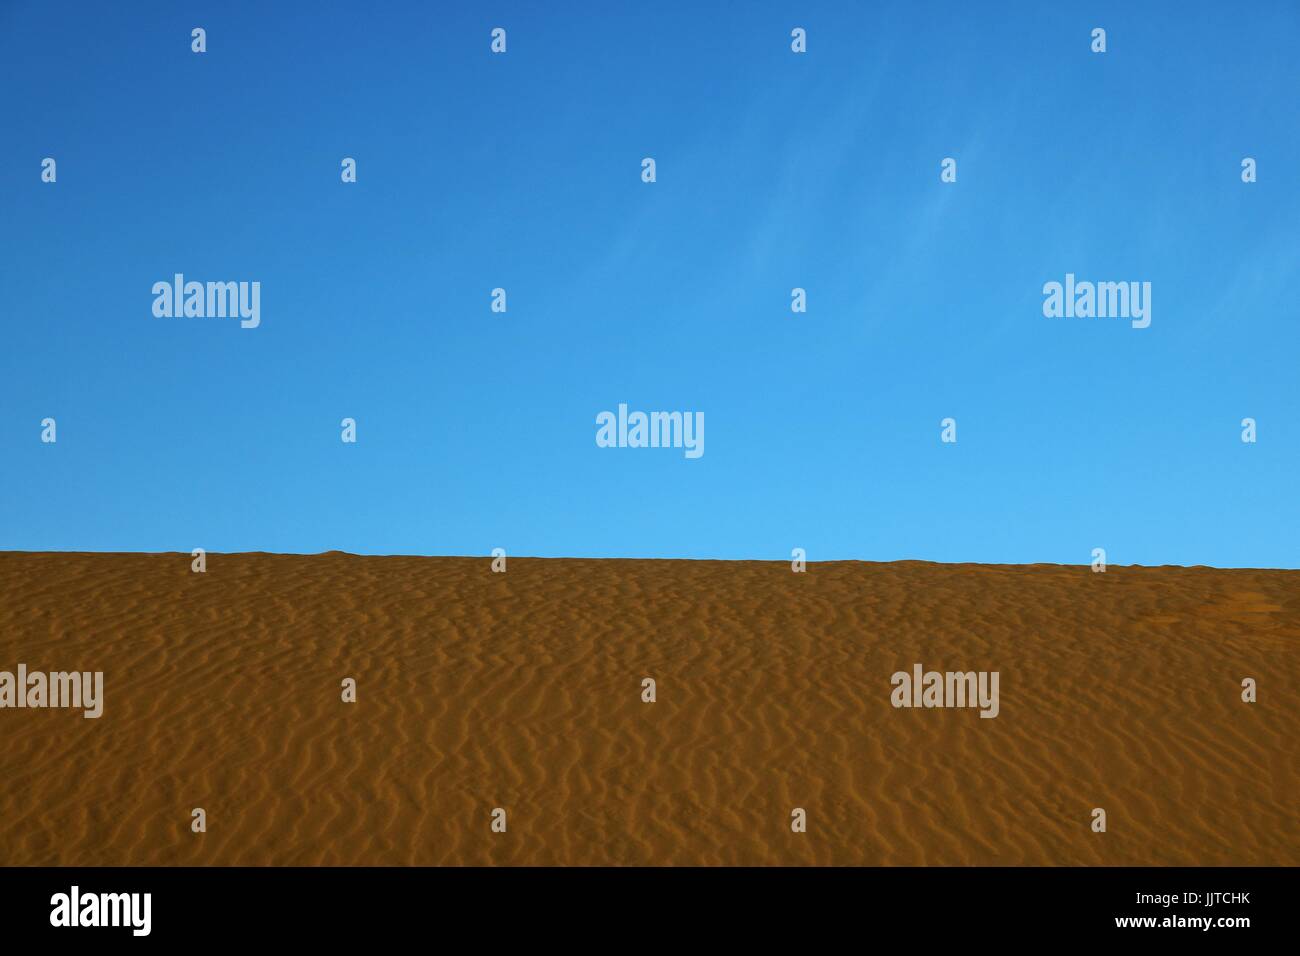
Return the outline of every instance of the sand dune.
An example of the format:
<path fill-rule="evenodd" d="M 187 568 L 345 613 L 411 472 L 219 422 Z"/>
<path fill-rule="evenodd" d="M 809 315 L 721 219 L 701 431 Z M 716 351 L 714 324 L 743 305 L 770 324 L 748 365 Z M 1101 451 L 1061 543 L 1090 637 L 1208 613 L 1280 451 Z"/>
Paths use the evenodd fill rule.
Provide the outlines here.
<path fill-rule="evenodd" d="M 189 555 L 0 554 L 0 669 L 104 671 L 103 717 L 62 709 L 0 709 L 0 864 L 1160 864 L 1299 864 L 1300 572 L 1116 567 L 1095 575 L 1087 567 L 826 563 L 795 575 L 787 563 L 509 559 L 507 574 L 491 573 L 488 559 L 210 554 L 206 574 L 191 573 Z M 895 709 L 889 676 L 918 662 L 937 669 L 1000 672 L 1000 714 L 984 720 L 972 709 Z M 1242 678 L 1258 680 L 1258 703 L 1241 701 Z M 507 809 L 507 833 L 490 831 L 492 808 Z M 206 809 L 208 832 L 190 832 L 193 807 Z M 792 808 L 807 810 L 807 833 L 791 832 Z M 1093 807 L 1107 810 L 1107 833 L 1091 832 Z M 341 701 L 343 678 L 356 678 L 357 703 Z M 641 680 L 657 681 L 657 702 L 641 702 Z"/>

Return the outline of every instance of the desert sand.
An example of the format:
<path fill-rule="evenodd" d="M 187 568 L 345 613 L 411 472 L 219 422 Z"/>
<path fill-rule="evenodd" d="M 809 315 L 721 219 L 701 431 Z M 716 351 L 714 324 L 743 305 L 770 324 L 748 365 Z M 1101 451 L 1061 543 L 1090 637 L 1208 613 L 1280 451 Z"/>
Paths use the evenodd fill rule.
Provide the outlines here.
<path fill-rule="evenodd" d="M 885 865 L 1299 865 L 1300 572 L 1181 568 L 945 565 L 924 563 L 817 563 L 796 574 L 787 562 L 509 559 L 507 573 L 492 573 L 489 559 L 209 554 L 206 573 L 192 573 L 189 554 L 0 554 L 0 669 L 103 671 L 103 716 L 90 720 L 74 709 L 0 709 L 0 864 Z M 991 720 L 970 709 L 895 709 L 889 676 L 919 662 L 928 668 L 1000 672 L 1000 714 Z M 807 833 L 791 832 L 792 809 L 806 810 Z M 1241 681 L 1258 681 L 1258 702 L 1243 703 Z M 207 832 L 191 832 L 191 810 L 206 810 Z M 1092 832 L 1092 809 L 1106 809 L 1107 832 Z M 642 702 L 642 678 L 656 680 L 656 702 Z M 506 833 L 490 829 L 495 807 L 506 809 Z M 342 701 L 341 682 L 356 679 L 356 703 Z"/>

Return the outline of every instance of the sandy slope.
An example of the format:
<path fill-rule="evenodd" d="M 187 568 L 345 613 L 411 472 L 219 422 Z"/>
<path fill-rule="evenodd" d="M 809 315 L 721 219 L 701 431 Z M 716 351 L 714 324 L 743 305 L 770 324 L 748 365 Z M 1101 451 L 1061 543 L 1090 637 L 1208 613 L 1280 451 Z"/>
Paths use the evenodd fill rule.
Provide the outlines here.
<path fill-rule="evenodd" d="M 1102 575 L 1083 567 L 830 563 L 794 575 L 786 563 L 510 559 L 507 574 L 491 574 L 488 559 L 212 554 L 206 574 L 191 574 L 189 555 L 0 554 L 0 669 L 104 670 L 105 715 L 94 721 L 68 710 L 0 710 L 0 864 L 1299 864 L 1300 572 L 1114 567 Z M 999 670 L 1001 716 L 981 720 L 975 711 L 893 709 L 889 676 L 918 662 L 939 670 Z M 508 810 L 508 833 L 492 834 L 488 818 L 494 806 Z M 191 807 L 207 809 L 208 833 L 190 832 Z M 1259 703 L 1240 701 L 1240 680 L 1258 679 Z M 1090 832 L 1091 808 L 1108 810 L 1108 833 Z M 807 809 L 808 833 L 790 832 L 791 808 Z M 357 678 L 359 702 L 341 703 L 340 681 Z M 642 677 L 657 679 L 658 702 L 640 701 Z"/>

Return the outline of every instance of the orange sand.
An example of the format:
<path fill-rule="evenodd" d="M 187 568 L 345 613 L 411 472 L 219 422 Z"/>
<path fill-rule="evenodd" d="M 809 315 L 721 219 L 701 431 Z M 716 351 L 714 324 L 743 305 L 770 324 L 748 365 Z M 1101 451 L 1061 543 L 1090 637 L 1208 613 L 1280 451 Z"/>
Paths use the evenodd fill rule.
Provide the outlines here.
<path fill-rule="evenodd" d="M 795 575 L 786 563 L 509 559 L 507 574 L 490 573 L 489 559 L 209 554 L 207 574 L 191 573 L 189 555 L 0 554 L 0 670 L 103 670 L 104 716 L 92 721 L 71 710 L 0 709 L 0 865 L 35 864 L 1299 864 L 1300 572 L 1174 568 L 937 565 L 916 562 L 815 564 Z M 889 675 L 919 662 L 938 670 L 999 670 L 1001 715 L 981 720 L 975 710 L 893 709 Z M 808 833 L 791 833 L 791 808 L 807 809 Z M 1241 702 L 1242 677 L 1259 681 L 1258 703 Z M 1092 807 L 1108 810 L 1108 833 L 1090 831 Z M 191 808 L 207 810 L 208 833 L 190 832 Z M 508 810 L 507 833 L 490 832 L 492 807 Z M 358 681 L 358 703 L 340 702 L 342 678 Z M 656 678 L 658 702 L 641 702 L 641 679 Z"/>

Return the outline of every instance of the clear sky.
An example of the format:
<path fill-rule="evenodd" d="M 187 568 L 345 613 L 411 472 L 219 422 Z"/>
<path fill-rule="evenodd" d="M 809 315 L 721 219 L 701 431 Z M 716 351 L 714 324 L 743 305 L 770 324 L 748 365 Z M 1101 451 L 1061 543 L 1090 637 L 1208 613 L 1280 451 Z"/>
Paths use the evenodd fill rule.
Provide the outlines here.
<path fill-rule="evenodd" d="M 1112 563 L 1300 567 L 1300 333 L 1296 291 L 1300 248 L 1300 8 L 1293 3 L 622 3 L 0 3 L 0 549 L 269 551 L 644 557 L 833 559 L 1084 563 L 1102 546 Z M 597 448 L 595 417 L 616 407 L 704 412 L 705 455 L 691 461 L 678 449 Z M 261 326 L 242 330 L 237 320 L 154 316 L 152 286 L 178 273 L 195 280 L 261 282 Z M 1151 282 L 1151 323 L 1043 316 L 1044 282 L 1079 280 Z M 507 53 L 490 52 L 491 28 L 507 29 Z M 358 182 L 340 182 L 342 157 L 356 158 Z M 790 51 L 792 28 L 807 29 L 807 54 Z M 792 288 L 807 289 L 807 313 L 791 313 Z M 957 182 L 939 181 L 943 158 L 957 159 Z M 357 443 L 340 441 L 342 418 L 357 420 Z M 507 313 L 490 311 L 494 287 L 507 289 Z M 202 26 L 208 52 L 191 53 L 191 28 Z M 1107 29 L 1107 52 L 1091 52 L 1093 27 Z M 57 420 L 57 443 L 41 443 L 43 418 Z M 1256 159 L 1258 182 L 1242 183 L 1242 158 Z M 940 442 L 945 417 L 957 420 L 957 443 Z M 657 182 L 641 182 L 642 158 L 656 159 Z M 57 182 L 41 182 L 43 158 L 57 160 Z M 1258 442 L 1240 440 L 1245 417 L 1257 420 Z"/>

